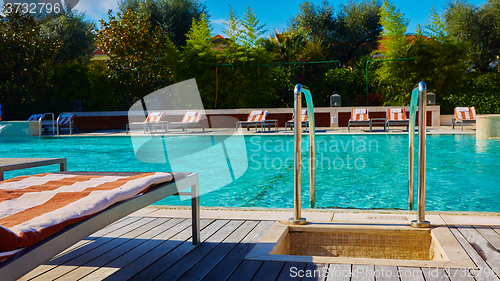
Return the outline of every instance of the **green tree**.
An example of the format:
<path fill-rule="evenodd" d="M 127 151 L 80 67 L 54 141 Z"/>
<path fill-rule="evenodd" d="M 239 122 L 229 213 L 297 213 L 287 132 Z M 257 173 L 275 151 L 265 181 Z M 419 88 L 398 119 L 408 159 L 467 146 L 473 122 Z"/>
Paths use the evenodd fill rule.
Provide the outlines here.
<path fill-rule="evenodd" d="M 74 11 L 61 10 L 64 12 L 57 14 L 50 14 L 40 20 L 41 35 L 47 37 L 61 40 L 63 44 L 56 57 L 57 62 L 65 62 L 72 61 L 76 59 L 82 63 L 88 63 L 92 57 L 95 50 L 94 39 L 93 33 L 96 29 L 94 23 L 85 19 L 85 15 Z"/>
<path fill-rule="evenodd" d="M 296 62 L 302 59 L 309 61 L 324 60 L 324 47 L 322 41 L 317 38 L 310 38 L 305 30 L 301 28 L 291 29 L 283 32 L 275 31 L 265 42 L 265 47 L 268 52 L 272 53 L 279 62 Z"/>
<path fill-rule="evenodd" d="M 446 22 L 446 27 L 452 39 L 459 43 L 465 43 L 469 45 L 469 57 L 474 69 L 481 73 L 492 71 L 491 63 L 495 62 L 500 51 L 500 28 L 498 16 L 499 14 L 499 7 L 498 0 L 492 0 L 480 7 L 464 1 L 457 1 L 448 3 L 445 10 L 444 15 Z"/>
<path fill-rule="evenodd" d="M 223 29 L 223 33 L 226 34 L 234 43 L 239 38 L 242 32 L 242 31 L 239 26 L 240 22 L 239 17 L 234 9 L 230 6 L 229 7 L 229 19 L 224 23 L 226 27 Z"/>
<path fill-rule="evenodd" d="M 50 84 L 48 82 L 49 75 L 55 60 L 54 59 L 62 45 L 61 41 L 51 38 L 46 38 L 40 35 L 40 26 L 31 14 L 5 13 L 7 14 L 0 21 L 0 98 L 4 106 L 4 114 L 10 118 L 24 118 L 36 103 L 41 104 L 50 100 L 51 96 Z"/>
<path fill-rule="evenodd" d="M 380 5 L 377 1 L 373 0 L 358 3 L 352 2 L 340 5 L 339 13 L 335 16 L 335 22 L 331 40 L 330 55 L 331 59 L 337 59 L 341 61 L 342 65 L 348 65 L 352 66 L 357 59 L 363 56 L 370 54 L 373 50 L 377 49 L 378 42 L 377 41 L 382 31 L 382 27 L 380 23 L 380 14 L 379 16 Z"/>
<path fill-rule="evenodd" d="M 410 98 L 410 93 L 412 86 L 418 82 L 412 79 L 413 61 L 389 61 L 381 63 L 376 73 L 379 84 L 378 90 L 383 96 L 385 105 L 402 105 L 409 104 Z M 403 13 L 393 4 L 386 0 L 384 0 L 380 13 L 380 22 L 383 27 L 382 38 L 380 41 L 385 59 L 392 59 L 409 58 L 408 54 L 411 44 L 407 39 L 406 31 L 409 21 L 405 18 Z"/>
<path fill-rule="evenodd" d="M 118 13 L 116 18 L 109 12 L 109 22 L 101 21 L 103 28 L 96 36 L 96 44 L 99 49 L 110 55 L 110 59 L 108 63 L 109 77 L 114 88 L 114 92 L 121 98 L 121 108 L 126 109 L 139 98 L 163 86 L 173 79 L 168 68 L 161 65 L 163 61 L 162 58 L 166 49 L 174 49 L 173 44 L 167 37 L 163 35 L 159 27 L 152 29 L 151 26 L 149 16 L 140 17 L 137 13 L 127 9 L 124 13 Z"/>
<path fill-rule="evenodd" d="M 119 5 L 119 9 L 122 13 L 129 9 L 138 13 L 139 17 L 149 15 L 152 28 L 160 27 L 161 31 L 170 38 L 173 43 L 178 47 L 186 45 L 186 35 L 190 30 L 193 18 L 199 20 L 204 13 L 206 19 L 210 18 L 207 7 L 205 2 L 200 0 L 120 0 Z"/>
<path fill-rule="evenodd" d="M 239 39 L 240 43 L 246 48 L 248 49 L 261 47 L 261 43 L 265 40 L 263 39 L 262 35 L 268 31 L 264 29 L 266 24 L 259 25 L 260 20 L 258 20 L 252 8 L 248 4 L 243 18 L 240 22 L 243 28 Z"/>

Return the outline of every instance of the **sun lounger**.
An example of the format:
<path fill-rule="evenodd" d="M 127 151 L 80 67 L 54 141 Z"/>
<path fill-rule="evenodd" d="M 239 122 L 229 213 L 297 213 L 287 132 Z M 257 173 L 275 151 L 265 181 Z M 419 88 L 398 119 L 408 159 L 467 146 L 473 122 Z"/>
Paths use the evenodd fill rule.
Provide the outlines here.
<path fill-rule="evenodd" d="M 266 119 L 267 115 L 267 111 L 257 110 L 255 110 L 250 112 L 248 116 L 246 121 L 241 121 L 236 123 L 236 129 L 245 127 L 246 127 L 248 131 L 250 125 L 254 125 L 255 127 L 256 133 L 257 131 L 257 126 L 259 125 L 261 126 L 261 130 L 264 131 L 264 126 Z"/>
<path fill-rule="evenodd" d="M 61 113 L 58 117 L 56 121 L 57 131 L 58 135 L 60 133 L 60 129 L 65 127 L 69 128 L 70 132 L 71 135 L 72 131 L 77 131 L 77 127 L 75 125 L 74 120 L 76 116 L 76 114 L 66 113 Z"/>
<path fill-rule="evenodd" d="M 62 172 L 58 173 L 21 177 L 3 181 L 0 186 L 5 195 L 0 202 L 0 223 L 5 227 L 0 227 L 0 257 L 8 258 L 0 263 L 0 275 L 2 280 L 16 280 L 25 274 L 75 243 L 87 237 L 94 232 L 127 215 L 170 195 L 190 195 L 192 199 L 192 225 L 193 245 L 200 242 L 198 174 L 188 173 L 148 173 Z M 190 192 L 178 192 L 187 188 L 191 188 Z"/>
<path fill-rule="evenodd" d="M 302 127 L 304 127 L 307 131 L 308 129 L 308 114 L 307 110 L 308 109 L 300 111 L 302 112 Z M 292 130 L 292 127 L 294 127 L 294 119 L 295 117 L 293 112 L 292 119 L 286 122 L 285 125 L 285 131 L 289 126 Z"/>
<path fill-rule="evenodd" d="M 189 125 L 200 126 L 204 129 L 202 130 L 205 131 L 205 127 L 203 124 L 199 123 L 201 119 L 202 113 L 199 111 L 190 111 L 186 112 L 181 122 L 170 122 L 168 126 L 170 127 L 168 128 L 177 127 L 182 127 L 182 130 L 186 132 L 187 134 L 187 128 Z"/>
<path fill-rule="evenodd" d="M 406 118 L 406 113 L 404 108 L 388 108 L 386 112 L 386 118 L 387 130 L 388 132 L 390 128 L 390 124 L 393 124 L 406 125 L 407 129 L 409 125 L 409 121 L 407 117 Z"/>
<path fill-rule="evenodd" d="M 462 124 L 461 125 L 461 129 L 463 132 L 463 124 L 466 123 L 475 123 L 476 121 L 476 115 L 475 108 L 473 107 L 456 107 L 454 110 L 454 118 L 452 118 L 452 129 L 454 129 L 455 125 L 458 123 Z"/>
<path fill-rule="evenodd" d="M 168 122 L 162 120 L 165 116 L 165 112 L 153 112 L 149 113 L 145 121 L 141 122 L 134 122 L 127 124 L 126 128 L 127 134 L 131 126 L 136 125 L 141 125 L 143 128 L 145 133 L 154 131 L 155 133 L 157 127 L 161 127 L 162 131 L 164 132 L 168 132 Z"/>
<path fill-rule="evenodd" d="M 350 128 L 351 124 L 356 125 L 368 125 L 370 128 L 370 132 L 372 129 L 372 125 L 371 121 L 369 117 L 369 110 L 367 109 L 351 109 L 351 117 L 349 121 L 348 122 L 348 130 L 350 133 Z"/>

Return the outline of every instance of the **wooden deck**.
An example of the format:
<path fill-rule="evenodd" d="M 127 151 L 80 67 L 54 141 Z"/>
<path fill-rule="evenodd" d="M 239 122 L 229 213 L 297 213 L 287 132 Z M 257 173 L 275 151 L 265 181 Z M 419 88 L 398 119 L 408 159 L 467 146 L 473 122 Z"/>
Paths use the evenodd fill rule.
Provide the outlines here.
<path fill-rule="evenodd" d="M 243 259 L 275 221 L 269 220 L 202 218 L 201 223 L 201 233 L 202 243 L 196 246 L 191 244 L 191 219 L 147 216 L 128 216 L 91 235 L 26 275 L 19 280 L 187 280 L 243 281 L 248 280 L 393 280 L 410 281 L 449 280 L 453 281 L 472 280 L 499 280 L 500 268 L 500 226 L 448 226 L 480 270 L 458 269 L 413 268 L 390 266 L 323 264 L 280 262 L 247 261 Z M 303 272 L 310 275 L 302 277 L 298 275 Z M 315 272 L 317 277 L 311 276 Z"/>

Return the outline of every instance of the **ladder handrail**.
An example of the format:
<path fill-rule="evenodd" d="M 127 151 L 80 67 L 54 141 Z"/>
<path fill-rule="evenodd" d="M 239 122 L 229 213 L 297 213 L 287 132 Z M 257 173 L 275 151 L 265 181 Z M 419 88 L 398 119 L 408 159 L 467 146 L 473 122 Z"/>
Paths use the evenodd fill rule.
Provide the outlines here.
<path fill-rule="evenodd" d="M 72 135 L 72 117 L 71 119 L 72 114 L 69 112 L 65 112 L 61 113 L 58 117 L 56 122 L 57 124 L 57 137 L 59 137 L 59 121 L 62 115 L 68 114 L 69 122 L 70 135 Z M 76 114 L 73 114 L 73 116 L 76 116 Z"/>
<path fill-rule="evenodd" d="M 54 113 L 45 113 L 39 118 L 38 122 L 39 124 L 38 129 L 39 127 L 39 137 L 41 137 L 42 133 L 42 124 L 45 119 L 46 114 L 47 115 L 51 115 L 52 117 L 52 125 L 53 137 L 55 134 L 55 130 L 54 117 Z"/>

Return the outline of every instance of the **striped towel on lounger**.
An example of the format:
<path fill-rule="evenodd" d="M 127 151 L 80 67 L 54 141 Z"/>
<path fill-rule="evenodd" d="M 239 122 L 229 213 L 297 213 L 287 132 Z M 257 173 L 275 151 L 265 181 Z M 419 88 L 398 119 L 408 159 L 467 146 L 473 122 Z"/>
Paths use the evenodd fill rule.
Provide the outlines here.
<path fill-rule="evenodd" d="M 30 246 L 59 231 L 66 226 L 77 222 L 95 214 L 118 202 L 134 197 L 145 192 L 151 186 L 170 181 L 174 178 L 171 173 L 130 173 L 125 176 L 102 173 L 78 173 L 64 172 L 66 173 L 43 174 L 13 178 L 0 182 L 0 261 L 14 255 L 24 247 Z"/>

